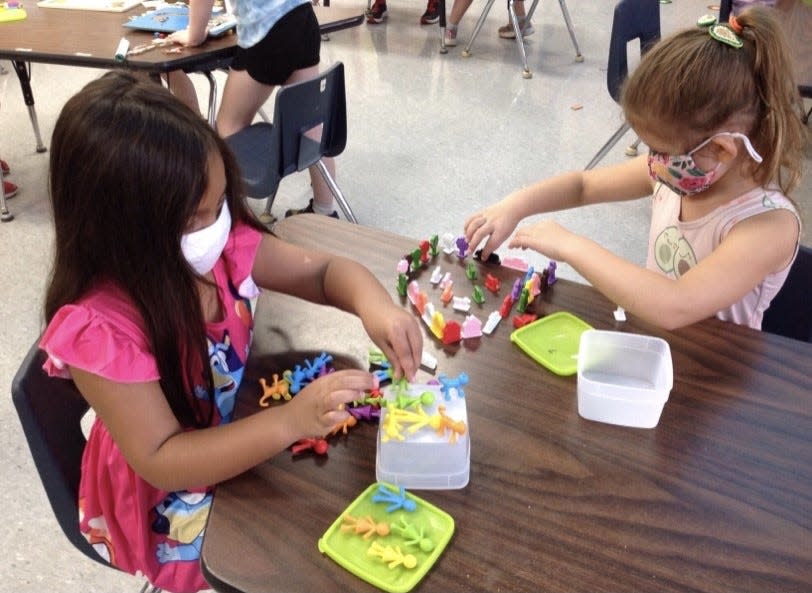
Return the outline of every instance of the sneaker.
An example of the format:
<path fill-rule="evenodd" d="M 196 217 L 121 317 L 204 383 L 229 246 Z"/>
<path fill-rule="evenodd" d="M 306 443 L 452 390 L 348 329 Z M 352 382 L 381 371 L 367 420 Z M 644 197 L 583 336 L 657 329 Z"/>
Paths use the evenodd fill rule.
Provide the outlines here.
<path fill-rule="evenodd" d="M 444 40 L 444 44 L 449 47 L 453 47 L 457 45 L 457 29 L 455 28 L 447 27 L 445 31 Z"/>
<path fill-rule="evenodd" d="M 5 198 L 11 198 L 15 196 L 18 191 L 18 187 L 12 183 L 7 181 L 3 181 L 3 189 Z"/>
<path fill-rule="evenodd" d="M 500 38 L 509 39 L 515 39 L 515 32 L 511 22 L 498 28 L 498 34 Z M 533 34 L 535 31 L 531 22 L 527 22 L 526 18 L 519 18 L 519 24 L 522 35 L 523 38 Z"/>
<path fill-rule="evenodd" d="M 426 10 L 420 19 L 420 24 L 431 24 L 435 23 L 439 21 L 439 5 L 438 0 L 428 0 Z"/>
<path fill-rule="evenodd" d="M 287 218 L 295 215 L 311 213 L 315 213 L 313 206 L 313 199 L 310 199 L 307 206 L 303 208 L 299 209 L 288 209 L 285 214 L 285 218 Z M 333 211 L 329 216 L 333 218 L 338 219 L 339 217 L 337 212 Z"/>
<path fill-rule="evenodd" d="M 367 14 L 367 24 L 378 24 L 384 21 L 387 15 L 387 6 L 385 0 L 376 0 Z"/>
<path fill-rule="evenodd" d="M 2 172 L 2 175 L 8 175 L 10 172 L 10 168 L 7 162 L 1 159 L 0 160 L 0 172 Z"/>

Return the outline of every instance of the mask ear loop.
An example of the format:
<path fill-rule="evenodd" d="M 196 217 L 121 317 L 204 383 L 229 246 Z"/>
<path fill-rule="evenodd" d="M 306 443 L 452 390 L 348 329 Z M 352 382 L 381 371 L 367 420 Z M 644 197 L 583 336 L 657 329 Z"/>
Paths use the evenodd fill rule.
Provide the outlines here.
<path fill-rule="evenodd" d="M 692 155 L 705 146 L 714 138 L 718 136 L 725 135 L 735 138 L 741 139 L 750 157 L 757 163 L 761 163 L 763 159 L 757 151 L 753 147 L 747 135 L 739 132 L 720 132 L 710 137 L 695 148 L 690 151 L 689 155 Z"/>

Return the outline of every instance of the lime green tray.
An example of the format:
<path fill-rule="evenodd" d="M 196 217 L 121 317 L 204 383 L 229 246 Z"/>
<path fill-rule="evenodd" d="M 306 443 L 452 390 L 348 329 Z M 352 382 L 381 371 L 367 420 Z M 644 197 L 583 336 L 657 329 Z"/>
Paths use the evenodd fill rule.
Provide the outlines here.
<path fill-rule="evenodd" d="M 568 312 L 561 311 L 547 316 L 511 332 L 510 340 L 537 362 L 557 374 L 563 376 L 575 374 L 577 370 L 577 359 L 581 334 L 592 327 L 581 319 Z"/>
<path fill-rule="evenodd" d="M 373 501 L 373 497 L 379 492 L 380 485 L 392 493 L 399 493 L 399 488 L 388 483 L 378 482 L 371 485 L 352 502 L 327 530 L 318 542 L 318 549 L 351 573 L 385 591 L 392 593 L 407 593 L 423 578 L 439 557 L 452 537 L 454 530 L 454 522 L 452 517 L 435 506 L 406 491 L 406 498 L 414 502 L 416 508 L 412 513 L 399 508 L 388 513 L 389 503 Z M 371 517 L 375 523 L 385 522 L 391 525 L 401 525 L 402 520 L 422 530 L 422 538 L 431 540 L 433 547 L 425 552 L 418 543 L 406 544 L 410 539 L 391 527 L 388 535 L 382 536 L 374 534 L 367 538 L 351 529 L 342 531 L 345 514 L 356 518 Z M 399 548 L 402 553 L 412 555 L 417 563 L 413 568 L 405 568 L 401 563 L 392 568 L 377 555 L 367 553 L 374 544 L 376 548 Z"/>

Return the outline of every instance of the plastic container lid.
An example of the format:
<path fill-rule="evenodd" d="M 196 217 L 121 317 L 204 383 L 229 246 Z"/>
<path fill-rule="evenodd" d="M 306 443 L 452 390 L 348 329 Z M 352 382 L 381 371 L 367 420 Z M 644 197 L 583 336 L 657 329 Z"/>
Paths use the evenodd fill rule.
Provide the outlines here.
<path fill-rule="evenodd" d="M 569 312 L 561 311 L 544 317 L 512 332 L 510 338 L 515 344 L 537 362 L 556 374 L 564 376 L 576 374 L 580 339 L 583 332 L 593 328 L 589 324 Z"/>

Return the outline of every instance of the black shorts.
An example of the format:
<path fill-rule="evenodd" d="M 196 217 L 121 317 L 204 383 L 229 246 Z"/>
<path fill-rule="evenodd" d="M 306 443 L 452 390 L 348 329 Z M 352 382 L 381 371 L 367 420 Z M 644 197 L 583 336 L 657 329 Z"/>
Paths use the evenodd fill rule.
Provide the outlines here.
<path fill-rule="evenodd" d="M 292 10 L 280 19 L 260 42 L 249 48 L 237 48 L 230 68 L 236 70 L 246 70 L 250 77 L 260 83 L 275 86 L 284 84 L 294 71 L 314 66 L 319 63 L 321 37 L 319 25 L 310 1 Z"/>

